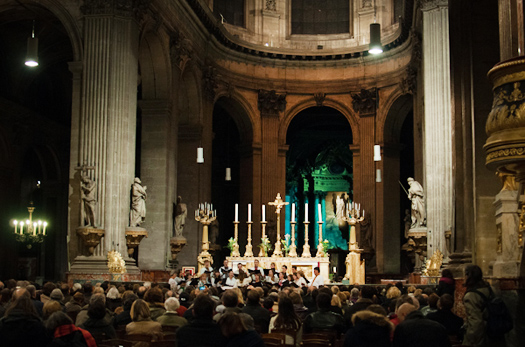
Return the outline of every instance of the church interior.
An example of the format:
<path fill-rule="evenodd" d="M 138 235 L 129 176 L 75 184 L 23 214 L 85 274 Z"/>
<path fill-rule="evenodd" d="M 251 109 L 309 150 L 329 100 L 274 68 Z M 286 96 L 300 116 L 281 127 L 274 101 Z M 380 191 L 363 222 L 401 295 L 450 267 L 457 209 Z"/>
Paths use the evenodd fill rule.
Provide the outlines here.
<path fill-rule="evenodd" d="M 525 305 L 523 251 L 523 193 L 525 149 L 524 79 L 525 17 L 522 0 L 474 1 L 420 0 L 336 0 L 323 2 L 306 0 L 75 0 L 1 0 L 0 5 L 0 260 L 0 278 L 85 281 L 111 278 L 107 264 L 108 252 L 119 251 L 125 264 L 121 281 L 166 281 L 173 269 L 202 266 L 205 258 L 217 265 L 230 258 L 234 241 L 242 260 L 257 257 L 284 263 L 294 245 L 299 261 L 307 244 L 312 255 L 309 262 L 326 264 L 323 271 L 334 280 L 344 278 L 349 244 L 358 247 L 357 257 L 364 267 L 363 283 L 381 283 L 382 278 L 418 283 L 431 280 L 426 263 L 435 254 L 442 254 L 441 268 L 450 268 L 459 279 L 466 264 L 478 264 L 488 277 Z M 414 200 L 407 178 L 422 187 L 423 219 L 414 224 Z M 371 54 L 372 44 L 378 40 L 382 53 Z M 38 66 L 23 64 L 31 54 Z M 266 242 L 273 248 L 273 253 L 258 244 Z M 15 224 L 28 218 L 30 209 L 33 222 Z M 247 246 L 253 247 L 253 256 L 246 255 Z M 143 190 L 137 204 L 136 187 Z"/>

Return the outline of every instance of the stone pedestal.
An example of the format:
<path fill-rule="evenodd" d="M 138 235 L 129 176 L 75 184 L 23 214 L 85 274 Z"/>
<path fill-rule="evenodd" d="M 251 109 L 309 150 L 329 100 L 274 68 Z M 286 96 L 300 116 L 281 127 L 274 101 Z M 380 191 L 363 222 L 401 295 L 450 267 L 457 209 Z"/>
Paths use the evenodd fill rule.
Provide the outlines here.
<path fill-rule="evenodd" d="M 133 255 L 135 248 L 137 248 L 144 237 L 148 238 L 148 233 L 146 229 L 139 227 L 128 227 L 125 231 L 126 239 L 126 243 L 128 251 L 128 255 L 131 257 Z"/>
<path fill-rule="evenodd" d="M 519 275 L 519 257 L 518 234 L 519 223 L 518 208 L 518 191 L 502 190 L 496 197 L 494 204 L 496 211 L 497 249 L 497 256 L 496 261 L 493 265 L 493 277 L 513 277 Z"/>
<path fill-rule="evenodd" d="M 83 243 L 88 249 L 89 255 L 93 255 L 95 248 L 99 245 L 102 238 L 105 234 L 105 230 L 89 226 L 84 226 L 86 227 L 81 227 L 77 228 L 77 233 L 81 238 Z"/>

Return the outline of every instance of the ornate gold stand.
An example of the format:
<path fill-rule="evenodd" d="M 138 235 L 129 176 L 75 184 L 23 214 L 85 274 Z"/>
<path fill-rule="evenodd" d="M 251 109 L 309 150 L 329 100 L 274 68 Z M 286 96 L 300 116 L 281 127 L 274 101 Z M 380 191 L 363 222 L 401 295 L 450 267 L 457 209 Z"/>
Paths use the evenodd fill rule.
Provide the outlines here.
<path fill-rule="evenodd" d="M 365 284 L 365 262 L 361 258 L 360 254 L 363 250 L 358 248 L 358 244 L 356 240 L 356 230 L 355 225 L 359 223 L 364 220 L 364 217 L 355 217 L 359 215 L 354 210 L 348 211 L 348 215 L 344 219 L 350 225 L 349 252 L 346 258 L 346 273 L 344 279 L 349 281 L 352 284 L 356 283 L 359 284 Z"/>
<path fill-rule="evenodd" d="M 249 221 L 248 223 L 247 221 L 248 231 L 248 235 L 246 248 L 245 252 L 244 257 L 253 257 L 253 251 L 251 233 L 251 229 L 253 222 Z"/>
<path fill-rule="evenodd" d="M 324 248 L 323 246 L 322 229 L 323 221 L 318 221 L 319 235 L 318 244 L 317 250 L 316 257 L 321 257 L 325 256 Z"/>
<path fill-rule="evenodd" d="M 262 236 L 262 240 L 264 240 L 266 237 L 266 233 L 265 231 L 267 222 L 265 221 L 261 221 Z M 265 247 L 261 246 L 263 245 L 261 244 L 259 255 L 259 257 L 266 257 L 267 255 L 267 253 Z"/>
<path fill-rule="evenodd" d="M 234 237 L 235 241 L 233 245 L 233 249 L 231 255 L 233 257 L 240 257 L 239 247 L 238 240 L 238 231 L 239 221 L 234 221 Z"/>
<path fill-rule="evenodd" d="M 204 262 L 207 260 L 213 263 L 213 259 L 211 254 L 209 252 L 209 247 L 210 243 L 208 240 L 208 228 L 211 223 L 217 218 L 212 211 L 207 207 L 205 209 L 201 209 L 197 210 L 196 221 L 200 222 L 203 226 L 202 246 L 202 250 L 197 259 L 199 264 L 198 273 L 204 265 Z M 208 204 L 204 204 L 204 206 L 208 206 Z"/>
<path fill-rule="evenodd" d="M 148 238 L 148 233 L 146 229 L 142 228 L 138 228 L 137 227 L 133 228 L 126 228 L 125 233 L 127 249 L 128 249 L 128 254 L 130 257 L 133 255 L 135 248 L 137 248 L 144 237 Z"/>
<path fill-rule="evenodd" d="M 273 202 L 269 202 L 268 204 L 276 207 L 276 211 L 275 212 L 277 215 L 277 237 L 274 250 L 272 257 L 282 257 L 283 255 L 281 247 L 280 228 L 280 213 L 283 206 L 288 205 L 288 202 L 283 201 L 281 197 L 280 193 L 278 193 L 275 200 Z"/>
<path fill-rule="evenodd" d="M 93 255 L 95 248 L 99 245 L 102 238 L 105 234 L 105 230 L 89 226 L 81 227 L 77 228 L 77 233 L 81 238 L 84 244 L 88 248 L 90 255 Z"/>
<path fill-rule="evenodd" d="M 294 221 L 291 222 L 291 241 L 290 248 L 288 256 L 291 257 L 297 257 L 297 248 L 295 244 L 295 228 L 296 222 Z"/>
<path fill-rule="evenodd" d="M 303 250 L 302 257 L 305 258 L 310 258 L 311 256 L 309 242 L 308 235 L 309 221 L 304 221 L 305 233 L 305 242 L 303 246 Z"/>

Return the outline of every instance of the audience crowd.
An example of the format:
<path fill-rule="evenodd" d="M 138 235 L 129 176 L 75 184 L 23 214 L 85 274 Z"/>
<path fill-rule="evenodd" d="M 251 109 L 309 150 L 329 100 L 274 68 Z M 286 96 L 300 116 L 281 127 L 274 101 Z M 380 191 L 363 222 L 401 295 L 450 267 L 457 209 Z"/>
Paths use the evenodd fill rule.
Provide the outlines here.
<path fill-rule="evenodd" d="M 195 346 L 264 347 L 266 339 L 274 338 L 273 333 L 285 334 L 285 344 L 299 346 L 310 339 L 325 338 L 332 345 L 364 347 L 401 346 L 449 346 L 462 344 L 472 346 L 497 346 L 499 342 L 488 339 L 483 329 L 483 304 L 476 295 L 469 292 L 470 287 L 480 290 L 490 287 L 483 280 L 480 268 L 472 265 L 466 273 L 467 293 L 465 297 L 466 320 L 454 315 L 454 278 L 444 270 L 439 286 L 419 288 L 398 283 L 384 286 L 364 285 L 311 285 L 302 273 L 282 268 L 279 274 L 275 269 L 267 273 L 239 268 L 235 275 L 225 264 L 218 272 L 207 269 L 196 276 L 182 272 L 174 274 L 168 284 L 144 283 L 140 284 L 82 283 L 46 283 L 41 287 L 27 281 L 8 280 L 0 283 L 0 346 L 104 346 L 104 342 L 116 338 L 135 341 L 134 346 L 149 346 L 150 342 L 137 340 L 131 337 L 149 335 L 152 342 L 170 340 L 178 347 Z"/>

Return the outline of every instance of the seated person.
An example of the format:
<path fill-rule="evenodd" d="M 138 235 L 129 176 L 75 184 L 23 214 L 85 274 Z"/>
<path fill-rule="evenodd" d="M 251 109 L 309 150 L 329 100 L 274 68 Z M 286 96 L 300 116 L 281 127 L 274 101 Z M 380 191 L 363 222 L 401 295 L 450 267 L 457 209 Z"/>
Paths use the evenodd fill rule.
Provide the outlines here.
<path fill-rule="evenodd" d="M 268 270 L 268 274 L 265 278 L 265 282 L 270 284 L 272 285 L 278 282 L 279 280 L 278 276 L 275 274 L 275 270 L 271 268 Z M 274 264 L 273 262 L 272 264 Z"/>
<path fill-rule="evenodd" d="M 307 283 L 304 277 L 303 278 L 299 272 L 298 272 L 294 274 L 293 273 L 294 282 L 297 286 L 301 288 L 302 287 L 307 286 Z"/>
<path fill-rule="evenodd" d="M 317 331 L 329 330 L 337 332 L 339 334 L 343 333 L 345 329 L 345 325 L 343 317 L 339 314 L 334 313 L 330 311 L 331 305 L 331 295 L 321 291 L 317 296 L 316 300 L 317 306 L 317 311 L 308 315 L 305 320 L 304 325 L 304 333 L 311 333 Z"/>
<path fill-rule="evenodd" d="M 206 272 L 206 273 L 211 274 L 213 271 L 213 267 L 212 269 L 211 264 L 209 260 L 205 260 L 204 262 L 204 266 L 201 269 L 199 273 L 199 275 L 201 275 Z"/>
<path fill-rule="evenodd" d="M 254 276 L 254 280 L 251 282 L 251 286 L 255 288 L 259 287 L 263 287 L 263 283 L 261 281 L 261 275 L 258 273 L 257 272 Z"/>
<path fill-rule="evenodd" d="M 248 275 L 243 269 L 243 265 L 242 263 L 238 263 L 237 266 L 237 273 L 235 274 L 237 277 L 238 282 L 238 286 L 243 287 L 249 285 L 252 279 Z"/>
<path fill-rule="evenodd" d="M 219 269 L 220 273 L 222 279 L 226 279 L 228 276 L 229 271 L 233 269 L 228 266 L 228 260 L 225 259 L 223 262 L 223 267 L 222 265 Z"/>
<path fill-rule="evenodd" d="M 276 284 L 281 288 L 283 288 L 289 285 L 289 283 L 287 279 L 286 278 L 286 273 L 284 272 L 280 272 L 278 278 L 278 280 Z"/>
<path fill-rule="evenodd" d="M 214 270 L 214 271 L 210 279 L 210 282 L 211 286 L 216 287 L 220 286 L 220 285 L 222 282 L 222 278 L 219 270 Z"/>
<path fill-rule="evenodd" d="M 206 273 L 202 273 L 198 281 L 197 286 L 199 288 L 206 287 L 210 286 L 210 282 L 208 280 L 208 276 Z"/>
<path fill-rule="evenodd" d="M 257 271 L 260 274 L 261 278 L 264 278 L 264 269 L 260 266 L 259 261 L 260 260 L 256 259 L 254 261 L 254 267 L 249 271 L 252 275 L 252 279 L 255 279 L 254 276 Z"/>
<path fill-rule="evenodd" d="M 164 326 L 175 326 L 179 327 L 183 326 L 187 324 L 187 320 L 179 315 L 176 311 L 179 309 L 180 305 L 179 301 L 174 297 L 170 297 L 165 301 L 164 305 L 166 310 L 165 313 L 155 320 Z"/>
<path fill-rule="evenodd" d="M 281 272 L 282 273 L 283 273 L 285 278 L 286 278 L 288 274 L 287 273 L 287 269 L 288 269 L 286 265 L 282 265 Z"/>
<path fill-rule="evenodd" d="M 311 286 L 313 286 L 317 288 L 324 285 L 324 281 L 325 281 L 324 277 L 320 274 L 320 269 L 319 267 L 315 267 L 314 270 L 314 278 L 312 281 Z"/>
<path fill-rule="evenodd" d="M 439 310 L 433 313 L 429 313 L 426 317 L 431 320 L 435 321 L 443 325 L 446 330 L 448 335 L 455 335 L 460 341 L 463 338 L 462 333 L 463 319 L 452 313 L 452 309 L 454 304 L 454 298 L 450 294 L 444 293 L 439 299 L 437 306 Z"/>
<path fill-rule="evenodd" d="M 251 316 L 254 320 L 255 326 L 257 331 L 261 333 L 267 332 L 270 320 L 270 312 L 262 307 L 260 303 L 260 299 L 261 297 L 257 289 L 253 289 L 248 291 L 247 298 L 247 302 L 246 306 L 241 311 Z"/>
<path fill-rule="evenodd" d="M 230 269 L 228 273 L 228 276 L 224 281 L 222 285 L 222 288 L 223 290 L 230 289 L 238 287 L 238 280 L 236 279 L 234 275 L 233 270 Z"/>

